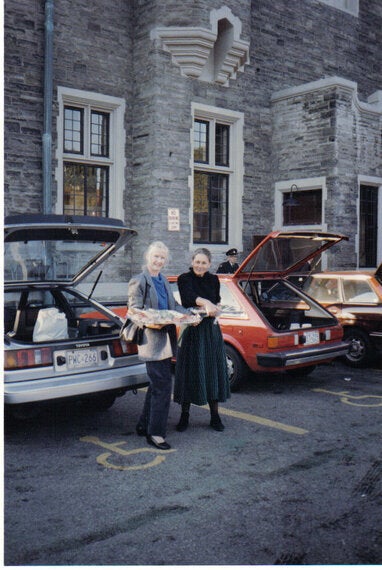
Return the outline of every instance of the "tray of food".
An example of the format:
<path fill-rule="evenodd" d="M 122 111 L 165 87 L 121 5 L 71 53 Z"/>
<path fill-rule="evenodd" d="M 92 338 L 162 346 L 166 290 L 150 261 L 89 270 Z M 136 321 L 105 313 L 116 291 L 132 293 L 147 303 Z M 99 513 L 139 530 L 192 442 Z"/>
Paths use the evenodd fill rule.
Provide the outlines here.
<path fill-rule="evenodd" d="M 131 308 L 128 312 L 128 318 L 132 321 L 140 326 L 161 325 L 163 326 L 172 324 L 178 326 L 180 325 L 197 324 L 201 321 L 201 316 L 197 313 L 192 313 L 184 314 L 174 310 L 138 309 Z"/>

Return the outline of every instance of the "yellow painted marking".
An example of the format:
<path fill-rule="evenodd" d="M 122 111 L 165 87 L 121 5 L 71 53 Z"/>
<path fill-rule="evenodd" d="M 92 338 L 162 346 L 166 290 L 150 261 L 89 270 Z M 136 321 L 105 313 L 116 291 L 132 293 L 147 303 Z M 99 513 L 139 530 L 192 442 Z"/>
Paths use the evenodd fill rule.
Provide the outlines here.
<path fill-rule="evenodd" d="M 308 430 L 289 425 L 274 421 L 269 419 L 254 415 L 250 414 L 223 408 L 219 406 L 219 413 L 254 423 L 262 425 L 280 430 L 299 435 L 304 435 L 308 433 Z M 209 409 L 209 406 L 203 406 L 204 408 Z"/>
<path fill-rule="evenodd" d="M 368 395 L 356 396 L 350 395 L 348 391 L 334 392 L 322 389 L 314 389 L 311 391 L 318 392 L 338 396 L 340 397 L 340 401 L 345 404 L 358 407 L 382 407 L 382 396 L 374 395 Z M 375 403 L 368 403 L 370 404 L 362 403 L 358 403 L 358 400 L 363 400 L 365 399 L 375 399 L 378 401 Z M 355 399 L 355 402 L 351 401 Z"/>
<path fill-rule="evenodd" d="M 122 466 L 113 464 L 108 461 L 108 459 L 112 454 L 107 452 L 102 454 L 97 457 L 97 463 L 105 467 L 117 470 L 140 470 L 145 469 L 156 466 L 163 462 L 166 457 L 157 455 L 152 461 L 146 463 L 141 465 L 129 466 Z M 148 451 L 152 452 L 152 449 L 146 448 L 141 448 L 133 451 L 136 453 L 140 453 L 143 452 Z"/>
<path fill-rule="evenodd" d="M 175 451 L 175 449 L 165 450 L 159 450 L 147 447 L 130 450 L 122 449 L 120 446 L 127 443 L 123 441 L 111 443 L 104 442 L 97 437 L 91 436 L 86 436 L 80 439 L 80 441 L 89 442 L 107 449 L 111 451 L 111 453 L 107 452 L 102 454 L 97 457 L 97 462 L 105 467 L 117 470 L 141 470 L 156 466 L 163 462 L 165 459 L 164 455 L 171 452 Z M 114 453 L 121 455 L 125 457 L 142 453 L 147 453 L 145 452 L 156 453 L 156 457 L 151 461 L 140 465 L 126 466 L 117 465 L 109 462 L 108 458 Z"/>
<path fill-rule="evenodd" d="M 291 433 L 302 435 L 309 433 L 309 431 L 304 429 L 274 421 L 269 419 L 254 415 L 224 408 L 219 406 L 219 413 L 254 423 L 277 429 Z M 200 406 L 209 410 L 209 406 Z M 142 388 L 143 391 L 147 390 L 147 388 Z"/>
<path fill-rule="evenodd" d="M 219 413 L 247 421 L 258 424 L 273 428 L 292 433 L 299 435 L 304 435 L 310 432 L 304 429 L 274 421 L 269 419 L 254 415 L 250 414 L 223 408 L 219 406 Z M 200 406 L 209 410 L 209 406 Z M 142 388 L 143 391 L 147 390 L 147 388 Z"/>

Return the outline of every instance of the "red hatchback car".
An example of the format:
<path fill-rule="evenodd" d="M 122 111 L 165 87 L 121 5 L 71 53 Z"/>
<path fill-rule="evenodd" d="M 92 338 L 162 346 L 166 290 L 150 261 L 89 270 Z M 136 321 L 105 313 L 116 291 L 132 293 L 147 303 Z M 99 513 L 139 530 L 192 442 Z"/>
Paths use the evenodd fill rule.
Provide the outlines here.
<path fill-rule="evenodd" d="M 310 373 L 316 365 L 328 362 L 347 353 L 349 344 L 343 341 L 343 329 L 334 316 L 299 288 L 287 280 L 288 275 L 297 271 L 309 260 L 347 237 L 338 234 L 303 232 L 284 232 L 276 231 L 268 235 L 252 252 L 233 275 L 220 275 L 222 311 L 219 320 L 225 343 L 232 390 L 238 389 L 240 384 L 250 370 L 256 372 L 293 372 L 296 376 Z M 176 277 L 170 277 L 176 296 L 177 292 Z"/>

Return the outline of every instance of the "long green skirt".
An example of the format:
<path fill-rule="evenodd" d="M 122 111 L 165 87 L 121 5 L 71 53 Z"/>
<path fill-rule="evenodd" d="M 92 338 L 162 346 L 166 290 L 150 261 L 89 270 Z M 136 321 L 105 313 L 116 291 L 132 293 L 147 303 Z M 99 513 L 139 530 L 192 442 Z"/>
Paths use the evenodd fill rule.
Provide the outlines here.
<path fill-rule="evenodd" d="M 230 389 L 224 343 L 220 328 L 215 318 L 209 317 L 203 319 L 199 326 L 187 326 L 180 338 L 177 356 L 174 391 L 174 401 L 180 404 L 185 403 L 192 403 L 198 405 L 205 405 L 208 401 L 215 400 L 222 402 L 226 401 L 230 396 Z"/>

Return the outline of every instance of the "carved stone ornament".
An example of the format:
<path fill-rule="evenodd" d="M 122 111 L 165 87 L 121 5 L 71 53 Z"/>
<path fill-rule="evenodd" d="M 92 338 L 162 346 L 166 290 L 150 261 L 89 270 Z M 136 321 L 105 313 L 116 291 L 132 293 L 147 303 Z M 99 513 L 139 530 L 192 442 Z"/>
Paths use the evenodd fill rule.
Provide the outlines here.
<path fill-rule="evenodd" d="M 241 31 L 241 23 L 226 6 L 218 10 L 213 10 L 210 15 L 211 30 L 199 27 L 159 27 L 152 30 L 150 36 L 151 40 L 159 40 L 163 49 L 171 54 L 172 63 L 179 67 L 183 76 L 227 86 L 230 79 L 235 79 L 238 71 L 244 71 L 244 65 L 249 63 L 249 42 L 240 39 Z"/>

